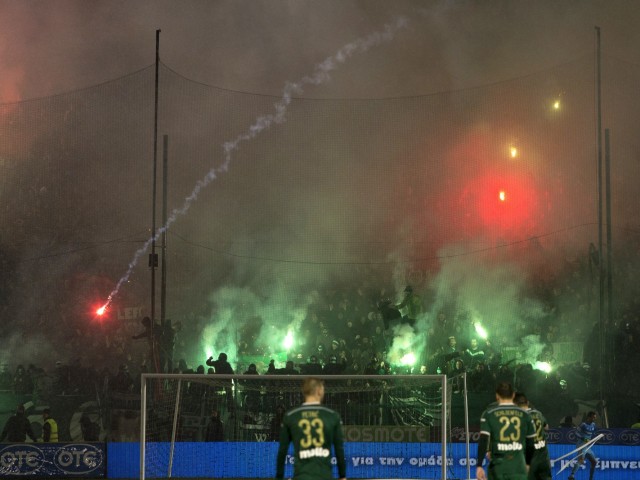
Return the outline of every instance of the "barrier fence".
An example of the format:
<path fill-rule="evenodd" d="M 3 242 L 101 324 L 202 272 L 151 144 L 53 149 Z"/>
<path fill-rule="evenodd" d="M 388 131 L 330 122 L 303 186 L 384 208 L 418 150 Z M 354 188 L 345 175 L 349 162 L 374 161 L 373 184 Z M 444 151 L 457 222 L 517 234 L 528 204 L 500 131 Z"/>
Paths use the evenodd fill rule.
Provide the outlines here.
<path fill-rule="evenodd" d="M 0 476 L 7 478 L 43 477 L 58 478 L 94 478 L 127 479 L 139 477 L 139 444 L 135 442 L 118 442 L 114 443 L 71 443 L 5 444 L 0 446 Z M 278 442 L 260 442 L 259 448 L 260 462 L 255 458 L 256 442 L 180 442 L 176 445 L 177 453 L 173 477 L 178 478 L 273 478 Z M 402 453 L 394 450 L 393 443 L 385 445 L 385 455 L 371 455 L 372 442 L 348 442 L 345 446 L 347 461 L 347 474 L 349 478 L 371 478 L 373 469 L 378 474 L 383 473 L 389 478 L 404 476 L 408 478 L 442 478 L 439 472 L 442 460 L 438 443 L 410 442 L 403 445 Z M 626 480 L 640 476 L 640 456 L 637 448 L 640 444 L 640 430 L 621 429 L 603 430 L 604 436 L 592 450 L 599 461 L 597 469 L 606 473 L 606 478 L 612 480 Z M 464 444 L 458 442 L 450 445 L 447 478 L 466 478 L 467 461 Z M 569 429 L 550 431 L 550 442 L 563 442 L 548 444 L 552 460 L 561 457 L 575 448 Z M 244 457 L 246 461 L 230 465 L 226 459 L 237 458 L 237 449 L 254 452 Z M 187 458 L 197 457 L 201 460 L 197 462 L 180 463 L 180 449 L 191 450 L 191 454 Z M 570 457 L 553 463 L 554 474 L 574 459 Z M 476 443 L 471 446 L 469 464 L 476 467 Z M 292 474 L 292 459 L 288 456 L 286 475 Z M 264 461 L 272 457 L 274 462 Z M 220 475 L 224 470 L 227 477 Z M 476 475 L 472 468 L 472 478 Z"/>

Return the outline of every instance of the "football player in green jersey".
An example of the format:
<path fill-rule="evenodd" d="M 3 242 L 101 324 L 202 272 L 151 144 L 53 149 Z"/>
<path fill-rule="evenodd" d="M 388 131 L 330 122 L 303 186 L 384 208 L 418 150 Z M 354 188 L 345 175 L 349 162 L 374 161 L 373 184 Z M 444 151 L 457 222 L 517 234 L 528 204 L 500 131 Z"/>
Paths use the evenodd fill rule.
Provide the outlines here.
<path fill-rule="evenodd" d="M 496 398 L 497 404 L 493 404 L 484 411 L 480 420 L 480 438 L 478 444 L 477 467 L 476 475 L 478 480 L 486 480 L 487 476 L 482 465 L 485 457 L 489 452 L 488 480 L 526 480 L 528 468 L 534 451 L 534 443 L 535 431 L 531 416 L 525 411 L 513 403 L 515 393 L 511 384 L 507 382 L 500 382 L 496 389 Z"/>
<path fill-rule="evenodd" d="M 344 452 L 342 426 L 339 414 L 333 410 L 321 405 L 324 394 L 324 382 L 317 378 L 309 377 L 303 381 L 302 392 L 305 400 L 302 405 L 287 412 L 283 418 L 280 434 L 280 443 L 277 456 L 276 469 L 276 479 L 283 479 L 286 456 L 291 442 L 294 447 L 294 480 L 319 480 L 332 479 L 331 450 L 333 446 L 337 463 L 339 478 L 344 480 L 346 476 L 346 465 Z"/>
<path fill-rule="evenodd" d="M 544 415 L 538 410 L 530 406 L 529 402 L 525 394 L 521 392 L 516 392 L 514 399 L 514 403 L 528 412 L 532 418 L 535 430 L 534 447 L 534 452 L 529 469 L 528 476 L 528 480 L 551 480 L 552 473 L 548 449 L 546 444 L 548 425 Z"/>

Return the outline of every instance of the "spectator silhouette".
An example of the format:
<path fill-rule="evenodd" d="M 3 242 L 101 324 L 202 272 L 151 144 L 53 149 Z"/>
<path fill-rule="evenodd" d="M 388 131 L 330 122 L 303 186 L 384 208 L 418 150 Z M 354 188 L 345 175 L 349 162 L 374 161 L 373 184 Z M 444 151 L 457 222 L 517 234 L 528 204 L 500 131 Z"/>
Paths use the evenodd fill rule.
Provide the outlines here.
<path fill-rule="evenodd" d="M 211 356 L 207 359 L 206 364 L 215 368 L 215 374 L 232 374 L 234 373 L 233 369 L 227 359 L 228 358 L 226 353 L 220 353 L 217 360 L 213 360 L 213 357 Z"/>
<path fill-rule="evenodd" d="M 402 321 L 412 326 L 415 325 L 417 318 L 422 312 L 422 299 L 413 292 L 413 286 L 407 285 L 404 290 L 404 297 L 400 303 L 395 306 L 400 312 L 402 316 Z"/>
<path fill-rule="evenodd" d="M 129 393 L 133 391 L 134 381 L 130 374 L 127 366 L 123 364 L 119 366 L 119 370 L 112 380 L 112 391 L 122 393 Z"/>
<path fill-rule="evenodd" d="M 284 406 L 278 403 L 275 410 L 275 414 L 272 418 L 270 426 L 270 439 L 273 441 L 279 441 L 279 435 L 282 423 L 286 410 Z"/>
<path fill-rule="evenodd" d="M 248 380 L 242 379 L 241 382 L 243 389 L 243 404 L 247 409 L 252 410 L 257 409 L 260 403 L 260 399 L 261 395 L 260 390 L 260 381 L 254 380 Z M 252 362 L 244 373 L 244 375 L 259 375 L 256 365 Z"/>
<path fill-rule="evenodd" d="M 99 442 L 100 427 L 97 423 L 92 421 L 89 415 L 85 411 L 80 418 L 80 423 L 83 440 L 89 442 Z"/>
<path fill-rule="evenodd" d="M 205 431 L 205 441 L 210 442 L 217 442 L 224 441 L 224 429 L 223 424 L 219 416 L 219 412 L 214 409 L 211 413 L 211 415 Z"/>
<path fill-rule="evenodd" d="M 25 442 L 27 436 L 35 442 L 36 438 L 34 434 L 30 423 L 25 414 L 25 409 L 21 403 L 17 408 L 15 414 L 8 419 L 0 436 L 0 443 L 6 439 L 10 442 L 21 443 Z"/>
<path fill-rule="evenodd" d="M 51 417 L 49 408 L 45 408 L 42 413 L 43 419 L 43 425 L 42 438 L 43 442 L 48 442 L 53 443 L 58 442 L 58 426 L 56 421 Z"/>
<path fill-rule="evenodd" d="M 56 361 L 55 371 L 54 378 L 54 382 L 53 386 L 55 394 L 60 395 L 64 395 L 69 393 L 71 382 L 70 373 L 70 369 L 60 361 Z"/>
<path fill-rule="evenodd" d="M 28 374 L 23 365 L 18 365 L 14 376 L 13 383 L 13 387 L 15 395 L 22 395 L 31 394 L 33 391 L 33 384 L 31 378 Z"/>
<path fill-rule="evenodd" d="M 228 358 L 226 353 L 223 352 L 219 354 L 217 361 L 211 356 L 207 359 L 206 364 L 211 367 L 215 368 L 215 375 L 226 374 L 234 374 L 233 369 L 227 359 Z M 226 395 L 228 408 L 232 413 L 234 410 L 234 401 L 232 397 L 232 387 L 233 383 L 231 379 L 222 381 Z"/>
<path fill-rule="evenodd" d="M 317 355 L 311 355 L 308 362 L 301 366 L 302 374 L 312 376 L 322 375 L 322 366 L 319 362 Z"/>
<path fill-rule="evenodd" d="M 13 384 L 13 377 L 10 372 L 7 364 L 3 364 L 0 368 L 0 390 L 12 390 Z"/>
<path fill-rule="evenodd" d="M 162 343 L 163 332 L 160 324 L 152 321 L 150 317 L 146 316 L 141 320 L 144 330 L 140 333 L 131 337 L 134 340 L 145 338 L 147 339 L 149 346 L 149 355 L 150 363 L 156 371 L 161 371 L 160 358 L 160 347 Z"/>
<path fill-rule="evenodd" d="M 573 420 L 572 416 L 568 415 L 563 418 L 561 424 L 560 422 L 559 427 L 564 428 L 573 428 L 576 426 L 573 424 Z"/>
<path fill-rule="evenodd" d="M 342 362 L 338 362 L 337 356 L 332 354 L 329 358 L 329 362 L 323 367 L 323 373 L 326 375 L 337 375 L 341 374 L 345 371 L 346 367 L 346 363 Z"/>
<path fill-rule="evenodd" d="M 295 369 L 294 362 L 291 360 L 287 361 L 284 368 L 280 368 L 276 369 L 275 366 L 274 360 L 271 360 L 269 364 L 267 374 L 290 375 L 298 375 L 299 371 Z"/>

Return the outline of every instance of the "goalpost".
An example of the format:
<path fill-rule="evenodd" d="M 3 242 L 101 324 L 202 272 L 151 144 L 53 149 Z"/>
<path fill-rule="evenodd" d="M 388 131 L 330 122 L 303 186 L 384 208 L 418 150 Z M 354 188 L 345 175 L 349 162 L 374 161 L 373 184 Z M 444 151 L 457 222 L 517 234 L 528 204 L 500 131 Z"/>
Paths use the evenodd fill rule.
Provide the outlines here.
<path fill-rule="evenodd" d="M 281 417 L 285 411 L 302 403 L 301 387 L 304 375 L 146 374 L 141 376 L 140 479 L 189 478 L 273 478 Z M 343 423 L 348 478 L 411 478 L 448 479 L 447 470 L 452 464 L 448 449 L 450 440 L 452 380 L 443 375 L 319 375 L 325 382 L 325 396 L 323 404 L 339 412 Z M 287 459 L 285 477 L 292 477 L 292 449 Z M 467 407 L 465 402 L 465 429 L 468 433 Z"/>

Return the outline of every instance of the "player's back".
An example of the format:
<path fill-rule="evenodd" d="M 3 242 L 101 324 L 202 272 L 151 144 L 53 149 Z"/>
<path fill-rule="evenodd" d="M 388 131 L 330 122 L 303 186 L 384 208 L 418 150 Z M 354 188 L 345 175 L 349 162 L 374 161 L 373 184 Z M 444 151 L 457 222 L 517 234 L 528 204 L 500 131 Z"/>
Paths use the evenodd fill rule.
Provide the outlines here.
<path fill-rule="evenodd" d="M 498 404 L 488 408 L 481 416 L 481 433 L 489 436 L 489 450 L 491 454 L 491 463 L 503 474 L 507 473 L 526 474 L 525 457 L 526 439 L 534 435 L 532 420 L 527 412 L 513 404 Z"/>
<path fill-rule="evenodd" d="M 539 410 L 531 408 L 527 411 L 532 418 L 535 430 L 534 446 L 536 450 L 540 450 L 546 446 L 547 432 L 546 433 L 547 422 L 543 414 Z"/>
<path fill-rule="evenodd" d="M 318 404 L 303 405 L 288 412 L 283 419 L 283 423 L 289 433 L 290 439 L 294 446 L 295 461 L 294 466 L 294 477 L 301 480 L 306 479 L 328 479 L 333 478 L 332 473 L 331 459 L 332 455 L 331 450 L 332 444 L 337 449 L 343 449 L 343 442 L 340 417 L 337 412 Z"/>
<path fill-rule="evenodd" d="M 547 426 L 547 422 L 543 414 L 538 410 L 533 407 L 527 410 L 532 419 L 535 431 L 534 444 L 534 452 L 530 465 L 528 478 L 535 479 L 542 479 L 549 480 L 552 478 L 552 474 L 548 450 L 546 444 L 547 434 L 546 430 Z"/>

